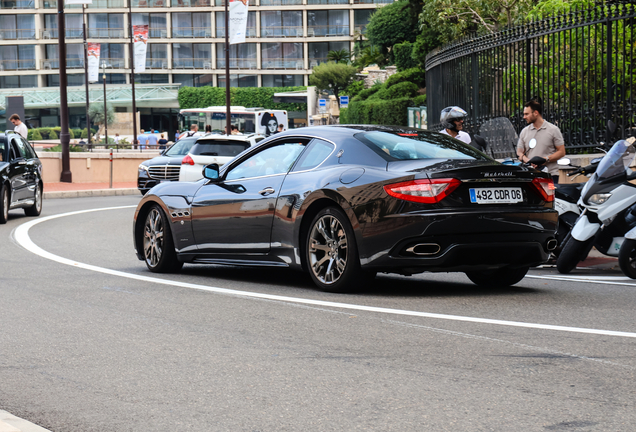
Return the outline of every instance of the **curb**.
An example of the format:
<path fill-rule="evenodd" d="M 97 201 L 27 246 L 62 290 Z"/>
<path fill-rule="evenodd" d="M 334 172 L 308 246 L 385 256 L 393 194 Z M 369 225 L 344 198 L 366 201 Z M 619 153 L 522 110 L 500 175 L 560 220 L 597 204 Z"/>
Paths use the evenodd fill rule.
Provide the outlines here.
<path fill-rule="evenodd" d="M 133 195 L 141 195 L 140 191 L 136 188 L 122 188 L 118 189 L 106 189 L 84 190 L 60 191 L 51 191 L 43 193 L 43 199 L 75 198 L 82 197 L 112 196 Z"/>
<path fill-rule="evenodd" d="M 0 432 L 52 432 L 39 426 L 17 417 L 13 415 L 6 411 L 0 410 Z"/>

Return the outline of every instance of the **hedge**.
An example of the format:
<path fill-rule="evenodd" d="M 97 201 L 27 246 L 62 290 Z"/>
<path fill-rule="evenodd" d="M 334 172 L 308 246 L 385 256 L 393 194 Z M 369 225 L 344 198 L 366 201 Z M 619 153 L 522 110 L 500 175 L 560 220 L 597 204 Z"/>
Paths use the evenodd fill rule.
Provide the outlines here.
<path fill-rule="evenodd" d="M 376 124 L 406 126 L 408 125 L 408 120 L 407 107 L 416 106 L 413 98 L 400 98 L 398 99 L 385 100 L 377 99 L 371 99 L 364 101 L 358 101 L 350 102 L 349 107 L 340 110 L 340 124 Z"/>
<path fill-rule="evenodd" d="M 414 83 L 420 88 L 426 87 L 425 70 L 420 68 L 411 68 L 394 74 L 387 79 L 385 83 L 385 87 L 390 87 L 399 83 L 407 81 Z"/>
<path fill-rule="evenodd" d="M 413 59 L 412 55 L 413 49 L 413 45 L 409 42 L 402 42 L 404 43 L 395 44 L 393 48 L 393 52 L 396 66 L 399 71 L 403 71 L 417 66 L 417 62 Z"/>
<path fill-rule="evenodd" d="M 275 109 L 291 111 L 307 111 L 307 103 L 274 103 L 274 93 L 296 91 L 305 91 L 307 88 L 303 86 L 296 87 L 254 87 L 230 88 L 230 101 L 231 105 L 250 107 L 261 107 L 265 109 Z M 179 105 L 181 109 L 195 108 L 204 108 L 210 106 L 224 106 L 226 102 L 226 92 L 225 88 L 207 86 L 203 87 L 184 87 L 179 88 L 178 99 Z"/>

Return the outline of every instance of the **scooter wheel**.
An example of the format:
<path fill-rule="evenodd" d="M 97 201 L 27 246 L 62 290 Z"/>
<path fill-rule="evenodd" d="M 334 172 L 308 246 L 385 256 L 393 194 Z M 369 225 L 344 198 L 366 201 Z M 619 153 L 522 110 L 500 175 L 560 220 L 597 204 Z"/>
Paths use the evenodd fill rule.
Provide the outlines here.
<path fill-rule="evenodd" d="M 594 241 L 594 237 L 591 238 L 585 241 L 579 241 L 572 237 L 570 237 L 566 242 L 561 251 L 557 259 L 556 266 L 559 273 L 565 274 L 569 273 L 576 268 L 576 265 L 581 261 L 586 258 Z"/>
<path fill-rule="evenodd" d="M 619 253 L 618 259 L 620 267 L 624 274 L 632 279 L 636 279 L 636 240 L 629 239 L 625 239 L 621 246 Z"/>

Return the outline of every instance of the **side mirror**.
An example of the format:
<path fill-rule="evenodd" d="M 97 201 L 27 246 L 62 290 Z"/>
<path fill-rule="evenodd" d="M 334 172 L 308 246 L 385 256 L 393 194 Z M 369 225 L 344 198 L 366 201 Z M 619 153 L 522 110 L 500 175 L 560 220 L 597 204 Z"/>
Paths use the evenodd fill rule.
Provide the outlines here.
<path fill-rule="evenodd" d="M 204 178 L 214 181 L 218 181 L 220 176 L 219 175 L 219 165 L 216 163 L 211 163 L 213 164 L 206 165 L 203 170 L 202 174 L 203 174 Z"/>
<path fill-rule="evenodd" d="M 474 135 L 471 144 L 478 149 L 484 152 L 487 148 L 487 143 L 486 141 L 482 136 L 478 135 Z"/>
<path fill-rule="evenodd" d="M 528 163 L 540 166 L 544 165 L 546 163 L 546 159 L 542 157 L 538 156 L 535 156 L 529 160 Z"/>
<path fill-rule="evenodd" d="M 558 165 L 563 166 L 568 166 L 571 164 L 571 160 L 568 158 L 564 158 L 566 157 L 559 159 L 557 162 Z"/>
<path fill-rule="evenodd" d="M 611 135 L 612 133 L 612 136 L 615 132 L 617 128 L 616 124 L 611 120 L 608 120 L 607 124 L 607 128 Z"/>

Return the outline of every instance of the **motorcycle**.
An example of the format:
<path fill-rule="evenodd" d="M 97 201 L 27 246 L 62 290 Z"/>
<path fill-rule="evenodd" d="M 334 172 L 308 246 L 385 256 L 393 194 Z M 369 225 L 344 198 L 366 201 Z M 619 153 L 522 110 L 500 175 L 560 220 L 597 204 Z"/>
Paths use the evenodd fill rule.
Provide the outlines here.
<path fill-rule="evenodd" d="M 600 252 L 609 256 L 618 256 L 625 236 L 628 232 L 636 227 L 636 186 L 628 182 L 636 179 L 636 172 L 632 172 L 628 167 L 633 155 L 631 151 L 631 144 L 624 140 L 617 141 L 607 154 L 603 157 L 589 181 L 585 183 L 581 192 L 581 196 L 577 203 L 580 207 L 584 209 L 567 238 L 557 259 L 557 270 L 561 273 L 568 273 L 574 269 L 578 263 L 586 258 L 593 246 Z M 593 169 L 589 166 L 583 168 L 583 171 Z"/>

